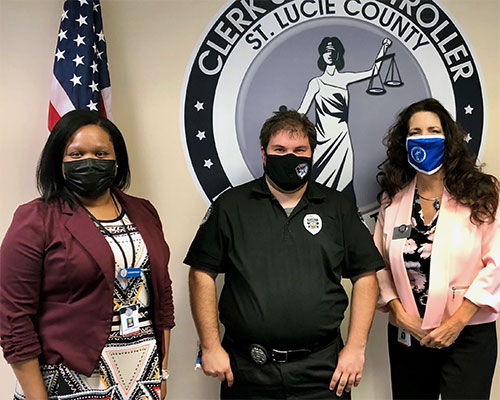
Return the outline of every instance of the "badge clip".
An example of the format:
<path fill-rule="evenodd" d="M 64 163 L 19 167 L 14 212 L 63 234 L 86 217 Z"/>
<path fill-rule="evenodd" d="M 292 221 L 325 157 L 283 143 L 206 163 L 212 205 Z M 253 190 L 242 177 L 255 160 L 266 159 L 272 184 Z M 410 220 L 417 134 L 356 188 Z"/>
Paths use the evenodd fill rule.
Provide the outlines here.
<path fill-rule="evenodd" d="M 124 336 L 135 334 L 140 332 L 139 321 L 139 309 L 137 305 L 133 305 L 131 306 L 123 307 L 119 310 L 120 316 L 120 333 Z"/>
<path fill-rule="evenodd" d="M 401 328 L 398 328 L 398 342 L 402 345 L 409 347 L 411 346 L 411 335 L 405 330 Z"/>
<path fill-rule="evenodd" d="M 409 225 L 401 224 L 403 225 L 397 226 L 395 227 L 393 231 L 393 239 L 402 239 L 409 238 L 411 234 L 412 227 Z"/>
<path fill-rule="evenodd" d="M 121 268 L 119 271 L 119 276 L 123 278 L 139 277 L 141 273 L 141 268 L 139 267 L 135 268 Z"/>

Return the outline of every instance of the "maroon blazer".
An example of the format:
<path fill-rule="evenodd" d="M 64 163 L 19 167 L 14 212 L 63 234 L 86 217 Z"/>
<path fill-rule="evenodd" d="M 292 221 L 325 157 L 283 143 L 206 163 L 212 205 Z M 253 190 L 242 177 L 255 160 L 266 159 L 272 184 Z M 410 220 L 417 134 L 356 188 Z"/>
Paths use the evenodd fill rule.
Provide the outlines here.
<path fill-rule="evenodd" d="M 105 238 L 82 208 L 76 206 L 72 209 L 67 203 L 61 200 L 48 203 L 39 198 L 17 208 L 0 250 L 0 341 L 6 361 L 10 363 L 39 357 L 40 363 L 51 364 L 61 363 L 71 369 L 89 376 L 96 366 L 102 350 L 110 334 L 113 314 L 114 256 Z M 149 201 L 130 196 L 116 189 L 114 192 L 131 220 L 140 232 L 147 247 L 151 266 L 153 291 L 154 323 L 161 361 L 164 354 L 163 329 L 174 327 L 171 281 L 168 273 L 169 249 L 164 239 L 160 220 L 156 211 Z"/>

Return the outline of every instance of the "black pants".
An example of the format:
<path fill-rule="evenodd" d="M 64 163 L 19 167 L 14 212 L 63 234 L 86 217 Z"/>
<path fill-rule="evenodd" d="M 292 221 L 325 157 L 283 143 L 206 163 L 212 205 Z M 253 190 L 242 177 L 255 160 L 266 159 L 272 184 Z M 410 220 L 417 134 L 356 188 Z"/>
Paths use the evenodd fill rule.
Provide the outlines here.
<path fill-rule="evenodd" d="M 497 340 L 495 322 L 483 324 L 466 326 L 462 331 L 454 344 L 447 348 L 438 349 L 421 346 L 417 340 L 411 337 L 411 347 L 406 347 L 398 343 L 397 338 L 398 329 L 389 323 L 388 330 L 389 354 L 391 370 L 392 392 L 394 399 L 438 399 L 439 395 L 443 399 L 489 399 L 492 381 L 497 355 Z"/>
<path fill-rule="evenodd" d="M 249 354 L 234 348 L 227 340 L 223 340 L 222 344 L 230 356 L 232 369 L 234 376 L 234 382 L 232 388 L 228 387 L 226 381 L 222 382 L 221 389 L 221 399 L 324 399 L 339 399 L 334 392 L 329 390 L 329 386 L 332 376 L 337 364 L 338 354 L 343 345 L 340 335 L 336 341 L 322 349 L 317 351 L 304 358 L 285 363 L 278 363 L 270 361 L 260 366 L 253 362 Z M 344 392 L 341 399 L 350 399 L 350 394 Z"/>

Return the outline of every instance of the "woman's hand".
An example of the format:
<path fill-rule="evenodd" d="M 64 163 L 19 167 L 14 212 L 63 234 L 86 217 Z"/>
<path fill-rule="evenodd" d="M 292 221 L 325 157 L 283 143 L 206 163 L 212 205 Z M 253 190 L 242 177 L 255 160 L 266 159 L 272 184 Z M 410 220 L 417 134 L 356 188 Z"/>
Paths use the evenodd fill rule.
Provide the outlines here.
<path fill-rule="evenodd" d="M 427 347 L 441 349 L 439 348 L 447 347 L 454 343 L 457 338 L 465 325 L 461 322 L 457 320 L 450 319 L 433 330 L 420 340 L 420 344 Z"/>
<path fill-rule="evenodd" d="M 422 322 L 422 318 L 414 316 L 409 314 L 404 311 L 404 316 L 399 319 L 400 323 L 399 327 L 403 328 L 419 341 L 428 334 L 428 331 L 421 329 Z"/>
<path fill-rule="evenodd" d="M 29 360 L 12 363 L 11 366 L 22 389 L 27 400 L 47 400 L 48 398 L 47 391 L 40 371 L 38 359 L 37 358 Z"/>
<path fill-rule="evenodd" d="M 167 394 L 167 380 L 163 380 L 161 381 L 160 394 L 160 399 L 163 400 L 166 398 Z"/>
<path fill-rule="evenodd" d="M 429 331 L 421 329 L 422 322 L 422 318 L 408 314 L 404 309 L 400 301 L 396 298 L 389 302 L 388 306 L 390 310 L 389 321 L 394 325 L 400 328 L 404 329 L 408 332 L 418 340 L 421 341 L 424 337 L 428 335 Z"/>
<path fill-rule="evenodd" d="M 454 343 L 460 333 L 472 317 L 479 309 L 479 307 L 466 298 L 462 304 L 452 316 L 438 327 L 431 331 L 424 337 L 421 339 L 420 343 L 426 347 L 437 348 L 447 347 Z"/>
<path fill-rule="evenodd" d="M 383 42 L 382 43 L 382 44 L 386 49 L 392 45 L 392 41 L 388 38 L 384 38 Z"/>

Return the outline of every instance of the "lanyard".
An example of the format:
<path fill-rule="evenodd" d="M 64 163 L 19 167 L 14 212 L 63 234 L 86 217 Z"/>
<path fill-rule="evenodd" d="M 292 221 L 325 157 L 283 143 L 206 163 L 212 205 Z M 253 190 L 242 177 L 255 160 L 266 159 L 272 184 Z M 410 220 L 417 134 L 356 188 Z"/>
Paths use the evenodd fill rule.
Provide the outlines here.
<path fill-rule="evenodd" d="M 122 255 L 125 265 L 125 269 L 128 270 L 129 266 L 128 261 L 123 248 L 118 241 L 108 229 L 102 225 L 101 221 L 100 221 L 83 205 L 79 199 L 75 196 L 79 204 L 83 209 L 89 216 L 105 233 L 109 237 L 113 240 L 118 247 Z M 119 218 L 122 224 L 129 239 L 132 250 L 132 261 L 131 268 L 135 267 L 136 260 L 136 256 L 135 247 L 130 232 L 127 227 L 122 218 Z M 119 215 L 119 211 L 117 203 L 113 194 L 111 194 L 111 197 L 116 210 Z"/>

